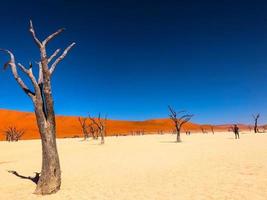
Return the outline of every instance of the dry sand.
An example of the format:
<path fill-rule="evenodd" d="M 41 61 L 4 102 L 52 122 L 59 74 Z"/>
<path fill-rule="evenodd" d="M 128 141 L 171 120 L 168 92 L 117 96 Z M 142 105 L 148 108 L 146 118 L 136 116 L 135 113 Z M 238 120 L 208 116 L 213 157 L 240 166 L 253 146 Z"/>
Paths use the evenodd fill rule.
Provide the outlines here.
<path fill-rule="evenodd" d="M 158 135 L 115 137 L 106 138 L 106 145 L 100 145 L 93 141 L 81 141 L 81 139 L 58 139 L 58 145 L 62 168 L 62 189 L 56 194 L 43 197 L 32 194 L 36 185 L 28 180 L 21 179 L 7 172 L 7 170 L 15 170 L 24 175 L 30 176 L 35 171 L 39 171 L 41 162 L 41 146 L 39 140 L 21 141 L 17 143 L 0 142 L 0 200 L 52 199 L 72 200 L 143 200 L 211 200 L 267 200 L 267 134 L 241 134 L 241 140 L 233 140 L 233 134 L 227 133 L 220 133 L 213 135 L 194 134 L 190 136 L 182 135 L 183 143 L 173 143 L 176 135 Z"/>

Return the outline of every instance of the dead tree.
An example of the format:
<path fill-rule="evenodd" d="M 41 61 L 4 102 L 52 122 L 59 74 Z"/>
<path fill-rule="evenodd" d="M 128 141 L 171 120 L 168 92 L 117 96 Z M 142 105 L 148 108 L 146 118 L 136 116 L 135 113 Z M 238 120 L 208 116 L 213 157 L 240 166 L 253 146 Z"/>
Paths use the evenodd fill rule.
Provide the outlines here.
<path fill-rule="evenodd" d="M 260 114 L 256 114 L 258 115 L 252 115 L 254 119 L 254 133 L 258 133 L 259 132 L 258 127 L 258 120 L 260 116 Z"/>
<path fill-rule="evenodd" d="M 201 126 L 200 128 L 203 134 L 207 134 L 207 132 L 204 127 Z"/>
<path fill-rule="evenodd" d="M 22 136 L 23 134 L 24 136 L 24 130 L 17 129 L 16 127 L 12 126 L 8 127 L 4 132 L 4 136 L 5 134 L 6 141 L 11 142 L 15 142 L 13 141 L 17 142 Z"/>
<path fill-rule="evenodd" d="M 99 114 L 98 118 L 95 119 L 95 118 L 90 117 L 90 114 L 89 117 L 89 118 L 93 124 L 97 127 L 99 135 L 100 135 L 101 139 L 101 144 L 104 144 L 104 139 L 106 132 L 106 123 L 107 117 L 103 118 L 101 118 L 101 114 Z"/>
<path fill-rule="evenodd" d="M 30 62 L 28 69 L 20 63 L 16 63 L 15 58 L 12 52 L 5 49 L 0 49 L 10 56 L 10 60 L 4 65 L 4 69 L 10 66 L 13 75 L 15 79 L 24 92 L 29 96 L 33 103 L 38 127 L 42 144 L 42 164 L 41 175 L 34 193 L 44 195 L 54 193 L 60 189 L 61 183 L 61 174 L 60 165 L 56 142 L 56 126 L 53 100 L 51 86 L 51 77 L 55 70 L 57 65 L 63 60 L 75 43 L 70 44 L 62 53 L 61 55 L 57 57 L 61 49 L 57 49 L 51 56 L 47 56 L 47 45 L 57 36 L 62 33 L 65 29 L 60 29 L 50 35 L 42 41 L 38 39 L 33 26 L 32 21 L 30 21 L 29 31 L 40 53 L 40 60 L 36 62 L 39 69 L 39 75 L 38 80 L 34 75 L 33 70 L 33 66 Z M 18 73 L 17 66 L 21 69 L 24 74 L 28 77 L 32 84 L 32 88 L 27 86 Z"/>
<path fill-rule="evenodd" d="M 180 134 L 182 126 L 189 121 L 190 121 L 190 120 L 193 116 L 194 115 L 186 114 L 179 117 L 178 114 L 180 114 L 186 111 L 181 111 L 177 112 L 170 106 L 168 106 L 170 112 L 169 116 L 170 118 L 173 122 L 175 127 L 175 131 L 177 135 L 176 142 L 181 142 Z"/>
<path fill-rule="evenodd" d="M 89 134 L 87 129 L 87 125 L 86 124 L 87 118 L 84 118 L 78 117 L 78 120 L 82 129 L 83 137 L 84 135 L 84 139 L 85 141 L 88 137 L 89 139 Z"/>
<path fill-rule="evenodd" d="M 98 139 L 97 129 L 95 127 L 93 123 L 92 123 L 88 125 L 89 131 L 90 134 L 93 139 Z"/>
<path fill-rule="evenodd" d="M 212 132 L 213 135 L 214 133 L 214 126 L 211 125 L 210 127 Z"/>

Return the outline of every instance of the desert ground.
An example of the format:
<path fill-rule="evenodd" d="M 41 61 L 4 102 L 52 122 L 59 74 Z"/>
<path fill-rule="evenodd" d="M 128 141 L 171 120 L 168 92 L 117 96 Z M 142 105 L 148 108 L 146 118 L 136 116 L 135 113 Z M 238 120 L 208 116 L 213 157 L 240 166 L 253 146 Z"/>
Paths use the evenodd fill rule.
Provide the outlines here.
<path fill-rule="evenodd" d="M 15 170 L 19 173 L 26 176 L 33 176 L 35 171 L 40 171 L 41 161 L 41 145 L 40 140 L 29 140 L 10 143 L 4 141 L 0 142 L 0 199 L 7 200 L 26 200 L 30 199 L 65 200 L 107 200 L 183 200 L 267 200 L 267 134 L 261 134 L 243 133 L 240 140 L 235 140 L 233 133 L 215 133 L 215 135 L 209 134 L 193 134 L 189 136 L 182 134 L 183 143 L 175 143 L 175 135 L 153 135 L 135 136 L 107 137 L 105 145 L 99 145 L 99 141 L 84 141 L 80 138 L 70 139 L 58 139 L 58 148 L 61 161 L 62 175 L 62 188 L 58 193 L 43 197 L 32 194 L 35 188 L 35 184 L 29 180 L 17 177 L 7 172 L 9 170 Z"/>

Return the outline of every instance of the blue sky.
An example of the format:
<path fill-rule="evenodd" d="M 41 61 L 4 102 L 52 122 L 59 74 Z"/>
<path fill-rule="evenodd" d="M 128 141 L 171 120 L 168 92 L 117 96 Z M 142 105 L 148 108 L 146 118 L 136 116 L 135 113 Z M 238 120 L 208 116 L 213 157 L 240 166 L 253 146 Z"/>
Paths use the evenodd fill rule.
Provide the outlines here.
<path fill-rule="evenodd" d="M 1 29 L 0 46 L 12 50 L 16 56 L 17 61 L 25 64 L 29 62 L 38 60 L 38 51 L 29 34 L 28 29 L 29 18 L 33 20 L 38 37 L 43 38 L 60 27 L 68 29 L 49 46 L 50 54 L 58 47 L 63 48 L 73 41 L 77 43 L 75 47 L 58 67 L 54 74 L 52 82 L 56 113 L 63 115 L 82 115 L 102 113 L 107 113 L 109 117 L 114 119 L 139 120 L 154 118 L 163 118 L 168 116 L 167 105 L 171 105 L 178 110 L 186 110 L 190 113 L 196 114 L 192 121 L 200 123 L 250 123 L 252 119 L 251 115 L 255 113 L 261 113 L 260 123 L 267 123 L 267 1 L 226 1 L 168 1 L 97 1 L 93 2 L 80 0 L 50 1 L 27 1 L 15 1 L 1 2 L 0 25 Z M 0 107 L 25 111 L 32 111 L 33 107 L 28 97 L 21 91 L 9 71 L 0 73 L 1 92 Z M 1 53 L 0 60 L 3 64 L 7 61 L 7 57 Z"/>

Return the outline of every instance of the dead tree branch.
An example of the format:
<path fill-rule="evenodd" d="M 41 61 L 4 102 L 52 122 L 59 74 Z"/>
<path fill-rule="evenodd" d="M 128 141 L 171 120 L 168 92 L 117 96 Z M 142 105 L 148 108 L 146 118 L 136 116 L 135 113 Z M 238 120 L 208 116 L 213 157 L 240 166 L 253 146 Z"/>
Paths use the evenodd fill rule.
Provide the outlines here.
<path fill-rule="evenodd" d="M 104 117 L 106 118 L 101 118 L 101 114 L 99 114 L 98 118 L 94 118 L 89 115 L 88 116 L 91 121 L 97 128 L 101 138 L 101 144 L 104 144 L 104 139 L 106 132 L 106 126 L 107 116 Z"/>
<path fill-rule="evenodd" d="M 15 140 L 15 142 L 19 141 L 24 134 L 25 133 L 24 130 L 21 130 L 15 127 L 15 126 L 11 126 L 7 128 L 4 132 L 5 137 L 6 141 L 10 142 L 14 142 Z"/>

